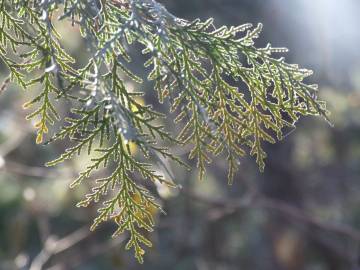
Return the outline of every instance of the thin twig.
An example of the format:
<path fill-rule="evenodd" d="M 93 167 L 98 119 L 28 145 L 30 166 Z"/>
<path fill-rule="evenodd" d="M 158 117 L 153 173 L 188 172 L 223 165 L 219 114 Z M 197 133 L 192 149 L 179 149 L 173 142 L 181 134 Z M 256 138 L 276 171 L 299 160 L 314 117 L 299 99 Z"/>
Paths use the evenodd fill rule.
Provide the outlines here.
<path fill-rule="evenodd" d="M 360 242 L 360 231 L 348 225 L 344 224 L 334 223 L 330 222 L 326 222 L 316 217 L 311 216 L 305 213 L 300 209 L 296 207 L 279 200 L 263 197 L 265 196 L 255 195 L 245 196 L 245 198 L 241 200 L 224 200 L 209 198 L 203 196 L 186 190 L 182 190 L 183 194 L 199 202 L 236 211 L 246 208 L 260 208 L 275 211 L 280 213 L 287 217 L 300 221 L 307 224 L 312 225 L 324 230 L 342 235 L 347 237 L 357 242 Z"/>
<path fill-rule="evenodd" d="M 5 78 L 5 79 L 1 85 L 0 88 L 0 95 L 7 89 L 9 84 L 10 84 L 11 80 L 11 76 L 9 74 L 9 76 Z"/>
<path fill-rule="evenodd" d="M 42 167 L 38 167 L 30 166 L 23 164 L 7 160 L 6 161 L 4 167 L 5 171 L 16 175 L 27 176 L 37 178 L 47 178 L 51 177 L 51 178 L 60 176 L 58 172 L 54 170 Z"/>
<path fill-rule="evenodd" d="M 50 270 L 65 269 L 61 266 L 66 266 L 65 270 L 69 268 L 74 269 L 80 266 L 85 262 L 89 261 L 89 260 L 107 252 L 112 249 L 115 248 L 125 241 L 125 238 L 126 240 L 125 234 L 114 239 L 111 239 L 103 243 L 88 248 L 85 256 L 80 257 L 82 258 L 68 259 L 65 264 L 62 260 L 60 263 L 56 263 L 48 268 L 46 270 Z"/>
<path fill-rule="evenodd" d="M 43 269 L 43 266 L 48 262 L 51 257 L 64 251 L 70 248 L 86 238 L 90 235 L 90 231 L 88 225 L 81 228 L 63 238 L 56 240 L 50 236 L 46 241 L 44 247 L 39 254 L 35 257 L 30 266 L 29 270 L 39 270 Z"/>

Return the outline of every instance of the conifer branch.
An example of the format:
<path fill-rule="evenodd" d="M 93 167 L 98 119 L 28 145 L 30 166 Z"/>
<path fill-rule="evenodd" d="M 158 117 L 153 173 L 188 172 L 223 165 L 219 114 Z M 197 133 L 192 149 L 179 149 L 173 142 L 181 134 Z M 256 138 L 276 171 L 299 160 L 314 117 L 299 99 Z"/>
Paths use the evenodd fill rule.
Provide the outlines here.
<path fill-rule="evenodd" d="M 0 59 L 8 68 L 10 74 L 1 90 L 11 81 L 26 89 L 34 89 L 34 98 L 23 106 L 34 109 L 26 118 L 36 119 L 37 143 L 43 142 L 50 127 L 64 116 L 65 120 L 58 132 L 47 138 L 47 144 L 57 140 L 67 140 L 70 146 L 56 159 L 46 164 L 52 166 L 81 154 L 91 156 L 91 161 L 70 186 L 74 187 L 92 178 L 95 172 L 104 167 L 111 171 L 108 177 L 94 180 L 91 190 L 77 206 L 86 206 L 92 203 L 103 202 L 91 229 L 110 219 L 119 226 L 113 236 L 128 232 L 130 236 L 126 249 L 134 249 L 136 258 L 143 263 L 144 247 L 152 245 L 146 234 L 154 229 L 156 211 L 162 211 L 159 203 L 140 180 L 139 176 L 151 183 L 159 182 L 174 188 L 178 187 L 168 161 L 184 166 L 188 165 L 167 148 L 171 145 L 191 145 L 189 160 L 196 160 L 200 179 L 205 178 L 207 165 L 218 155 L 225 156 L 228 162 L 228 180 L 231 185 L 239 165 L 239 160 L 248 153 L 255 157 L 261 171 L 265 168 L 266 153 L 263 149 L 264 143 L 275 143 L 283 138 L 285 128 L 294 128 L 300 116 L 315 115 L 328 120 L 328 112 L 323 101 L 317 99 L 317 85 L 308 85 L 303 80 L 313 72 L 288 63 L 275 55 L 288 51 L 284 48 L 273 48 L 270 44 L 264 48 L 255 47 L 255 42 L 262 30 L 262 24 L 254 27 L 250 24 L 233 27 L 216 27 L 212 19 L 205 21 L 197 19 L 191 22 L 177 18 L 166 10 L 164 6 L 153 0 L 0 0 Z M 152 82 L 160 103 L 167 102 L 177 124 L 183 126 L 178 134 L 171 134 L 161 123 L 166 116 L 158 112 L 149 104 L 144 104 L 142 86 L 144 79 L 128 68 L 132 60 L 128 50 L 135 44 L 142 46 L 142 53 L 146 59 L 144 66 L 151 70 L 146 78 Z M 57 32 L 53 22 L 62 19 L 71 26 L 77 26 L 90 54 L 87 65 L 82 68 L 75 68 L 75 61 L 62 46 L 62 38 Z M 64 100 L 71 101 L 72 110 L 64 115 L 58 112 L 57 103 Z M 132 91 L 126 87 L 125 80 L 133 80 L 138 90 Z"/>

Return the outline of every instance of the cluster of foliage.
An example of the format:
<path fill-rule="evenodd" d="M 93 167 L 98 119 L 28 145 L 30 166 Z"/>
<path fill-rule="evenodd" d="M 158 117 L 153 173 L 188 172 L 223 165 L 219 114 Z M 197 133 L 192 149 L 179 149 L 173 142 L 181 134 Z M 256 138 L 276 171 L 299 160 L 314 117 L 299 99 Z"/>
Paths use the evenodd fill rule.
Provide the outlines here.
<path fill-rule="evenodd" d="M 46 165 L 53 166 L 84 152 L 92 157 L 90 163 L 73 183 L 73 187 L 92 177 L 95 171 L 105 166 L 110 172 L 108 177 L 94 180 L 92 189 L 78 205 L 83 206 L 103 201 L 92 227 L 94 230 L 102 221 L 113 220 L 118 226 L 114 237 L 126 231 L 131 234 L 126 249 L 134 248 L 136 259 L 143 262 L 144 246 L 152 246 L 145 232 L 154 230 L 154 209 L 161 210 L 161 206 L 141 181 L 148 181 L 177 188 L 168 161 L 187 166 L 180 158 L 171 153 L 168 147 L 174 145 L 191 145 L 189 160 L 196 160 L 200 179 L 204 178 L 206 167 L 213 157 L 224 154 L 228 161 L 228 178 L 230 184 L 239 165 L 238 160 L 248 152 L 255 157 L 260 169 L 264 170 L 266 154 L 263 149 L 264 142 L 274 143 L 283 138 L 286 129 L 295 128 L 295 124 L 301 115 L 318 115 L 328 118 L 325 103 L 317 99 L 317 86 L 304 83 L 304 78 L 311 75 L 311 71 L 286 63 L 283 58 L 275 58 L 274 54 L 286 52 L 285 48 L 274 48 L 270 45 L 264 48 L 255 48 L 254 41 L 260 34 L 262 26 L 253 27 L 249 24 L 233 27 L 215 27 L 212 19 L 202 21 L 197 19 L 191 22 L 177 18 L 167 11 L 164 6 L 152 0 L 0 0 L 0 58 L 10 71 L 8 82 L 13 81 L 25 89 L 33 89 L 38 94 L 23 106 L 31 110 L 26 119 L 34 119 L 37 132 L 36 142 L 45 144 L 58 140 L 68 140 L 71 145 L 61 156 Z M 175 122 L 182 127 L 178 135 L 171 134 L 160 124 L 164 115 L 154 110 L 152 106 L 141 102 L 143 80 L 128 68 L 132 61 L 129 51 L 131 47 L 142 50 L 149 72 L 147 80 L 152 80 L 160 102 L 168 102 L 168 108 L 175 117 Z M 65 51 L 54 23 L 58 20 L 65 20 L 73 27 L 79 30 L 89 53 L 88 63 L 83 68 L 75 68 L 77 62 Z M 58 132 L 45 140 L 50 127 L 62 118 L 57 108 L 61 100 L 69 100 L 72 105 Z M 124 81 L 132 79 L 140 90 L 132 92 Z M 135 155 L 130 144 L 136 145 L 139 153 Z"/>

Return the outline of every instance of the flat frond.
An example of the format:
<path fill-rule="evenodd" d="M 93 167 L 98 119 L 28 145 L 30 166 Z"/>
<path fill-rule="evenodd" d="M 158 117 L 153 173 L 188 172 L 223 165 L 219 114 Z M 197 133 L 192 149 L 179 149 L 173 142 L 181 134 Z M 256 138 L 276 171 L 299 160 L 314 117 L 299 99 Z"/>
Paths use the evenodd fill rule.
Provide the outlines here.
<path fill-rule="evenodd" d="M 147 187 L 159 182 L 174 188 L 179 187 L 169 164 L 175 163 L 187 167 L 186 163 L 171 152 L 170 146 L 190 146 L 189 160 L 195 160 L 199 171 L 199 179 L 205 179 L 207 166 L 219 156 L 228 161 L 228 183 L 232 183 L 239 166 L 239 161 L 248 154 L 254 157 L 261 171 L 265 169 L 266 155 L 263 145 L 283 139 L 288 128 L 294 129 L 299 118 L 303 116 L 321 116 L 328 121 L 328 112 L 324 102 L 318 99 L 317 86 L 308 84 L 303 81 L 313 73 L 294 64 L 289 64 L 277 55 L 287 52 L 286 48 L 273 48 L 270 44 L 263 48 L 256 47 L 256 39 L 260 36 L 263 26 L 247 24 L 233 27 L 216 27 L 213 19 L 188 21 L 178 18 L 167 11 L 163 5 L 154 0 L 86 0 L 48 0 L 44 1 L 0 0 L 0 58 L 10 72 L 3 89 L 11 80 L 25 89 L 33 89 L 34 97 L 23 106 L 32 109 L 26 119 L 34 119 L 37 132 L 36 143 L 42 143 L 51 126 L 60 121 L 60 129 L 47 138 L 45 144 L 64 139 L 69 145 L 59 157 L 46 164 L 52 166 L 84 154 L 90 158 L 88 164 L 70 186 L 75 187 L 88 180 L 91 188 L 78 206 L 101 203 L 91 229 L 97 228 L 103 222 L 111 220 L 118 226 L 113 236 L 128 232 L 129 238 L 125 248 L 133 249 L 139 262 L 143 262 L 144 248 L 152 245 L 149 233 L 155 228 L 156 214 L 163 210 Z M 78 30 L 88 51 L 87 64 L 81 68 L 62 45 L 62 38 L 55 26 L 55 20 L 63 21 Z M 144 98 L 144 83 L 146 79 L 152 82 L 160 103 L 167 107 L 170 115 L 158 112 Z M 136 49 L 144 58 L 145 76 L 138 75 L 132 68 L 132 54 Z M 165 120 L 171 117 L 179 127 L 178 134 L 172 134 L 166 127 Z M 72 109 L 61 114 L 56 108 L 65 100 Z M 97 172 L 104 168 L 108 176 L 99 179 Z M 131 81 L 135 89 L 129 89 L 127 81 Z"/>

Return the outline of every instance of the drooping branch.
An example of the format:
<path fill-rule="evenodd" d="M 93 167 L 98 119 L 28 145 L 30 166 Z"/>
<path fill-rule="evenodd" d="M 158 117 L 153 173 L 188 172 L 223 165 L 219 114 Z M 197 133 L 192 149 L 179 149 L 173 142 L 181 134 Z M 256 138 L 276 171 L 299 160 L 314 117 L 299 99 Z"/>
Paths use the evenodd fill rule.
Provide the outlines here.
<path fill-rule="evenodd" d="M 317 86 L 306 84 L 303 80 L 313 73 L 294 64 L 289 64 L 276 55 L 287 52 L 285 48 L 273 48 L 270 44 L 264 48 L 255 47 L 255 42 L 262 30 L 262 24 L 254 27 L 250 24 L 233 27 L 216 27 L 212 19 L 188 21 L 175 17 L 161 4 L 153 0 L 52 0 L 32 1 L 14 0 L 8 1 L 0 0 L 0 57 L 10 71 L 10 76 L 1 89 L 5 89 L 10 80 L 26 89 L 34 89 L 34 98 L 24 106 L 33 110 L 26 118 L 35 119 L 37 132 L 37 143 L 49 143 L 59 140 L 66 140 L 69 146 L 59 157 L 46 165 L 52 166 L 81 154 L 91 156 L 90 162 L 71 186 L 76 186 L 92 178 L 95 172 L 104 167 L 111 171 L 107 177 L 93 180 L 91 189 L 79 206 L 86 206 L 92 203 L 103 202 L 93 227 L 112 219 L 118 226 L 115 236 L 126 231 L 131 235 L 126 248 L 134 248 L 137 259 L 142 263 L 144 252 L 143 245 L 150 246 L 151 242 L 144 236 L 145 232 L 154 230 L 156 212 L 161 211 L 161 205 L 138 178 L 139 174 L 150 184 L 158 184 L 179 187 L 168 162 L 186 166 L 185 162 L 171 152 L 169 146 L 191 147 L 189 159 L 196 160 L 200 179 L 205 178 L 207 165 L 218 156 L 224 156 L 228 162 L 228 182 L 232 183 L 242 157 L 249 153 L 255 157 L 260 169 L 264 171 L 266 154 L 263 145 L 283 139 L 286 128 L 294 129 L 299 118 L 308 115 L 321 116 L 327 120 L 328 114 L 324 102 L 317 98 Z M 56 20 L 65 21 L 71 27 L 76 26 L 88 49 L 88 63 L 82 68 L 75 68 L 76 59 L 70 56 L 62 45 L 62 38 L 55 28 Z M 151 104 L 145 104 L 143 83 L 146 79 L 152 82 L 160 103 L 168 102 L 168 109 L 177 124 L 181 126 L 178 134 L 171 134 L 162 122 L 167 116 L 155 110 Z M 135 50 L 141 46 L 144 57 L 144 66 L 150 71 L 144 79 L 128 67 L 132 60 L 129 50 Z M 58 111 L 59 101 L 71 102 L 72 109 L 63 115 Z M 59 131 L 50 136 L 54 124 L 64 116 L 65 120 Z M 135 91 L 128 89 L 125 80 L 131 80 L 135 86 Z"/>

